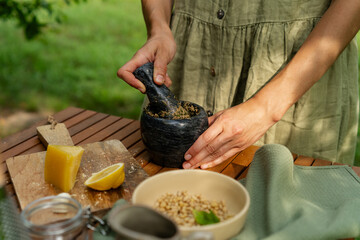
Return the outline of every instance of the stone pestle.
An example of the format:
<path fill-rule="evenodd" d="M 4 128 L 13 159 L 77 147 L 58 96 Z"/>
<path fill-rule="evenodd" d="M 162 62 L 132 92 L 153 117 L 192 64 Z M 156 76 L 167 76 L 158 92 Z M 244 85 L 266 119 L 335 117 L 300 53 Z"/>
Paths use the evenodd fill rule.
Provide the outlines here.
<path fill-rule="evenodd" d="M 182 107 L 181 102 L 176 99 L 174 95 L 170 90 L 165 84 L 159 85 L 155 84 L 153 80 L 153 73 L 154 67 L 153 63 L 150 62 L 143 65 L 138 68 L 133 72 L 134 76 L 144 84 L 146 88 L 146 93 L 148 97 L 150 103 L 149 108 L 152 113 L 157 114 L 163 118 L 173 119 L 176 114 L 180 113 L 183 115 L 188 114 L 186 110 Z"/>

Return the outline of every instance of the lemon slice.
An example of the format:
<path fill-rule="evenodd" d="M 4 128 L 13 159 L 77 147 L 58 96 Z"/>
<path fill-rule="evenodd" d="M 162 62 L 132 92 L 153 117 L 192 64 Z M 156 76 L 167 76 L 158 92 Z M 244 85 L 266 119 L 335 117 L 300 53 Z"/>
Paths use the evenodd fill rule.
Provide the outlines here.
<path fill-rule="evenodd" d="M 117 163 L 101 170 L 101 171 L 92 174 L 92 176 L 88 178 L 85 182 L 86 186 L 96 190 L 100 190 L 101 191 L 119 187 L 124 181 L 125 177 L 124 168 L 124 163 Z"/>

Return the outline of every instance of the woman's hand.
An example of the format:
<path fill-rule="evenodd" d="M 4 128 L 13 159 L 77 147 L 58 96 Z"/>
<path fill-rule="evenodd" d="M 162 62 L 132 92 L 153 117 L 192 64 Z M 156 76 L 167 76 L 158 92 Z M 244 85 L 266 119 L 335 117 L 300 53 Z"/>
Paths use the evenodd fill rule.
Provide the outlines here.
<path fill-rule="evenodd" d="M 167 74 L 167 65 L 174 57 L 176 50 L 176 44 L 169 26 L 173 1 L 165 0 L 142 0 L 142 9 L 147 29 L 148 39 L 142 48 L 138 50 L 131 60 L 119 69 L 117 75 L 130 85 L 143 93 L 146 91 L 145 86 L 140 81 L 136 79 L 133 73 L 137 68 L 148 62 L 154 62 L 154 74 L 153 78 L 155 83 L 159 85 L 165 83 L 166 87 L 171 85 L 171 81 Z"/>
<path fill-rule="evenodd" d="M 200 166 L 204 169 L 217 165 L 228 159 L 240 151 L 248 147 L 260 139 L 271 126 L 276 123 L 276 120 L 271 117 L 272 116 L 265 107 L 260 104 L 255 99 L 251 99 L 244 103 L 222 111 L 209 118 L 209 128 L 203 133 L 186 153 L 184 157 L 187 161 L 182 164 L 185 169 L 192 168 L 196 168 Z"/>
<path fill-rule="evenodd" d="M 154 82 L 159 85 L 164 84 L 167 86 L 171 86 L 171 81 L 167 74 L 167 65 L 173 58 L 175 54 L 176 50 L 176 45 L 172 34 L 170 29 L 160 31 L 158 33 L 151 36 L 149 38 L 142 48 L 138 50 L 131 60 L 124 65 L 119 69 L 117 73 L 118 77 L 122 79 L 130 85 L 143 93 L 146 91 L 145 87 L 140 81 L 136 79 L 133 73 L 137 68 L 148 62 L 154 62 Z"/>

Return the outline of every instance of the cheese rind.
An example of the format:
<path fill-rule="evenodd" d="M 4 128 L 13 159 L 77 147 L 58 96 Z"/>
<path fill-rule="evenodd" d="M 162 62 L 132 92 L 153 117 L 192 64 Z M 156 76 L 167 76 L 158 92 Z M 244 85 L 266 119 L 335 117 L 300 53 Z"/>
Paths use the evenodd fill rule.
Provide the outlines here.
<path fill-rule="evenodd" d="M 82 147 L 76 146 L 67 146 L 53 145 L 49 145 L 46 153 L 44 173 L 45 181 L 57 187 L 63 191 L 66 192 L 70 191 L 73 187 L 75 183 L 77 173 L 80 166 L 81 160 L 84 150 Z"/>

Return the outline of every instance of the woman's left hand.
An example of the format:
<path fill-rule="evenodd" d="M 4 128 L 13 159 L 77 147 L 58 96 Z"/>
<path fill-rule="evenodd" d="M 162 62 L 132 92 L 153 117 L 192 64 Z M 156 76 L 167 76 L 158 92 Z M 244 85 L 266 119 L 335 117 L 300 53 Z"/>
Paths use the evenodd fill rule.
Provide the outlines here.
<path fill-rule="evenodd" d="M 243 150 L 251 145 L 261 138 L 270 127 L 277 121 L 272 119 L 271 115 L 264 105 L 257 103 L 255 99 L 251 99 L 241 104 L 217 113 L 213 116 L 209 118 L 209 127 L 196 141 L 185 154 L 184 158 L 186 160 L 183 164 L 184 169 L 201 167 L 203 169 L 215 166 L 230 158 L 238 152 Z"/>

